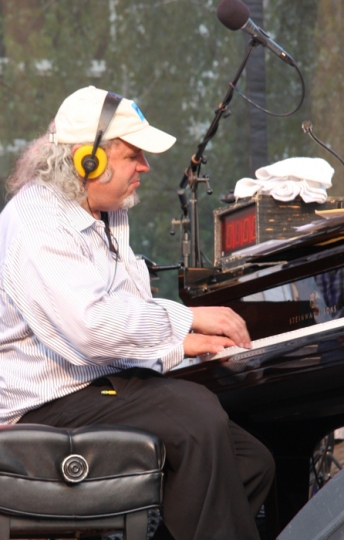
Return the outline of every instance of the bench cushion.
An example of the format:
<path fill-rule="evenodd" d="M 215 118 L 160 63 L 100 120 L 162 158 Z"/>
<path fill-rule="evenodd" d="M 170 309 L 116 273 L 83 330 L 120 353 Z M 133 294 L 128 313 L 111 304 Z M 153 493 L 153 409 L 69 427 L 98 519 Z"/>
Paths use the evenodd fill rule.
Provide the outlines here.
<path fill-rule="evenodd" d="M 165 451 L 160 439 L 152 434 L 131 428 L 116 426 L 95 425 L 74 429 L 56 428 L 48 426 L 32 424 L 20 424 L 12 426 L 0 426 L 0 511 L 15 515 L 59 518 L 82 519 L 112 516 L 145 508 L 157 507 L 162 504 L 162 486 Z"/>

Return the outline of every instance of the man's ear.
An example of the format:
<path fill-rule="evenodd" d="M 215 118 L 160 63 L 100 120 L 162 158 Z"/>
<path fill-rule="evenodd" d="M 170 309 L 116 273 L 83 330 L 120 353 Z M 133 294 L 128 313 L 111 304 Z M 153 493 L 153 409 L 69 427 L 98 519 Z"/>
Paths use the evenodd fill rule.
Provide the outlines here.
<path fill-rule="evenodd" d="M 72 147 L 72 152 L 74 156 L 76 150 L 82 146 L 81 144 L 76 144 Z"/>

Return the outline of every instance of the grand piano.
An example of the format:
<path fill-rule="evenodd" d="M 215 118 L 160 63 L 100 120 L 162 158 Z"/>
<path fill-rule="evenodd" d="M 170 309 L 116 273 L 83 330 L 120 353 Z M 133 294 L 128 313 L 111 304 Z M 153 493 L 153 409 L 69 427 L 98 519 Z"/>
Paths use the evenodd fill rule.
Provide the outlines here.
<path fill-rule="evenodd" d="M 179 275 L 179 295 L 187 306 L 221 305 L 229 306 L 245 319 L 254 344 L 252 351 L 230 348 L 216 357 L 188 359 L 177 369 L 171 371 L 170 376 L 194 381 L 204 385 L 216 394 L 230 417 L 257 437 L 271 450 L 276 462 L 276 483 L 266 504 L 269 538 L 274 538 L 303 506 L 309 498 L 310 460 L 317 442 L 330 432 L 344 425 L 344 215 L 328 219 L 319 219 L 298 231 L 297 236 L 257 244 L 252 248 L 234 252 L 211 268 L 183 268 Z"/>

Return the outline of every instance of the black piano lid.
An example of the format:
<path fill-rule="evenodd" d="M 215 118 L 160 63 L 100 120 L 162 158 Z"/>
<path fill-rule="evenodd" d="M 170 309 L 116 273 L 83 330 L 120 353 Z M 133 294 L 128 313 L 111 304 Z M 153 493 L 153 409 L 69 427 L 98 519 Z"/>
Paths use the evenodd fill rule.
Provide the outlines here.
<path fill-rule="evenodd" d="M 306 227 L 310 230 L 306 234 L 274 242 L 269 241 L 253 247 L 253 255 L 249 254 L 250 248 L 236 253 L 222 261 L 222 267 L 210 268 L 184 268 L 179 277 L 179 291 L 181 299 L 188 305 L 221 305 L 222 289 L 226 287 L 226 295 L 228 300 L 240 297 L 314 275 L 322 272 L 344 266 L 344 221 L 343 216 L 326 220 L 316 221 Z"/>

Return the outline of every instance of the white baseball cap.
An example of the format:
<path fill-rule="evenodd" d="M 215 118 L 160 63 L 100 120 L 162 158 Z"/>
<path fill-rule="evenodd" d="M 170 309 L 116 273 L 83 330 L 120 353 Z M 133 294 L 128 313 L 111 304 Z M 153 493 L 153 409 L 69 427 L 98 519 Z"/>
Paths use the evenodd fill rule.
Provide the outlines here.
<path fill-rule="evenodd" d="M 88 143 L 93 142 L 97 134 L 98 124 L 105 98 L 108 92 L 104 90 L 90 86 L 78 90 L 66 98 L 60 107 L 55 118 L 55 131 L 50 139 L 56 144 L 62 143 L 71 144 Z M 176 138 L 164 132 L 149 125 L 139 108 L 134 101 L 122 97 L 116 112 L 102 138 L 104 140 L 119 138 L 145 151 L 153 153 L 160 153 L 169 149 L 175 143 Z"/>

